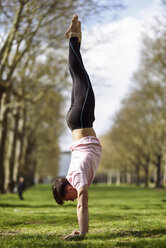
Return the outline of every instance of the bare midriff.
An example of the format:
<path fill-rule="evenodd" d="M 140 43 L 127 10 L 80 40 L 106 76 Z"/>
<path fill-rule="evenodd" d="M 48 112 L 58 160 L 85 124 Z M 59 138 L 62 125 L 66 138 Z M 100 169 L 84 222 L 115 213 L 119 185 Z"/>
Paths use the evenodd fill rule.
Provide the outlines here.
<path fill-rule="evenodd" d="M 88 136 L 92 136 L 96 137 L 96 134 L 93 128 L 91 126 L 90 128 L 76 129 L 72 131 L 73 141 L 76 141 L 84 137 Z"/>

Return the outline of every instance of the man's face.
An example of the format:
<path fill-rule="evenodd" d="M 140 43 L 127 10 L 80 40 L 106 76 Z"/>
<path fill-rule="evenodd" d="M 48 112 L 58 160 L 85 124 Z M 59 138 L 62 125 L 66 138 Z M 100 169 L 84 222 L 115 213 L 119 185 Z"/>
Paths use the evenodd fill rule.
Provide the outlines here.
<path fill-rule="evenodd" d="M 70 185 L 68 186 L 67 187 L 67 192 L 64 198 L 63 199 L 64 201 L 68 201 L 69 200 L 74 201 L 77 197 L 77 193 L 76 189 L 75 189 Z"/>

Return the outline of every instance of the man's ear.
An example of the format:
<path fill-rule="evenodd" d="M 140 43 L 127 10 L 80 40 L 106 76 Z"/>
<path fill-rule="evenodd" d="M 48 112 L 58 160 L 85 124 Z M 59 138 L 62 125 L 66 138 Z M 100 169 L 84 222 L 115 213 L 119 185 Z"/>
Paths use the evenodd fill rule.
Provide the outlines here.
<path fill-rule="evenodd" d="M 67 188 L 69 190 L 73 190 L 73 186 L 72 185 L 68 185 Z"/>

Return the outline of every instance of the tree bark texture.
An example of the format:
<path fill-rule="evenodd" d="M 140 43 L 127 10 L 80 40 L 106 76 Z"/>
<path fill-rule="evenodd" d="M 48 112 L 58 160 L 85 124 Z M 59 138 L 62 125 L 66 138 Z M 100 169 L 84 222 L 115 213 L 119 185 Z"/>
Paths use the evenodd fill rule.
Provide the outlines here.
<path fill-rule="evenodd" d="M 13 176 L 14 170 L 16 159 L 16 150 L 17 146 L 18 132 L 19 115 L 19 111 L 20 111 L 19 107 L 13 111 L 15 112 L 14 115 L 14 125 L 13 134 L 14 134 L 13 136 L 12 147 L 10 159 L 9 168 L 9 179 L 8 190 L 9 192 L 13 192 L 14 187 L 16 182 L 14 180 Z"/>
<path fill-rule="evenodd" d="M 8 127 L 8 118 L 9 108 L 5 108 L 5 104 L 6 106 L 9 102 L 9 93 L 7 92 L 4 97 L 5 97 L 4 102 L 2 108 L 2 109 L 4 108 L 1 118 L 2 118 L 1 121 L 2 126 L 1 127 L 1 133 L 0 138 L 1 136 L 0 143 L 0 191 L 1 193 L 5 193 L 5 170 L 4 166 L 5 162 L 6 146 L 7 137 Z"/>
<path fill-rule="evenodd" d="M 162 158 L 162 154 L 158 154 L 157 156 L 157 160 L 156 165 L 157 169 L 156 173 L 157 173 L 156 177 L 157 177 L 156 183 L 156 187 L 163 187 L 163 184 L 161 174 L 161 166 Z"/>

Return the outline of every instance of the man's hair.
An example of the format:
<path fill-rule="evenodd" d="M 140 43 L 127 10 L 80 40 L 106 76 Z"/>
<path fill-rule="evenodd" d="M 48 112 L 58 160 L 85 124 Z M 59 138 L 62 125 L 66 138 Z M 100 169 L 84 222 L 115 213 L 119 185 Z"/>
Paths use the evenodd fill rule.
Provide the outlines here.
<path fill-rule="evenodd" d="M 67 186 L 69 183 L 66 178 L 57 178 L 55 179 L 54 180 L 52 185 L 53 195 L 54 197 L 56 202 L 61 205 L 63 205 L 64 202 L 62 198 L 65 197 L 67 190 Z"/>

